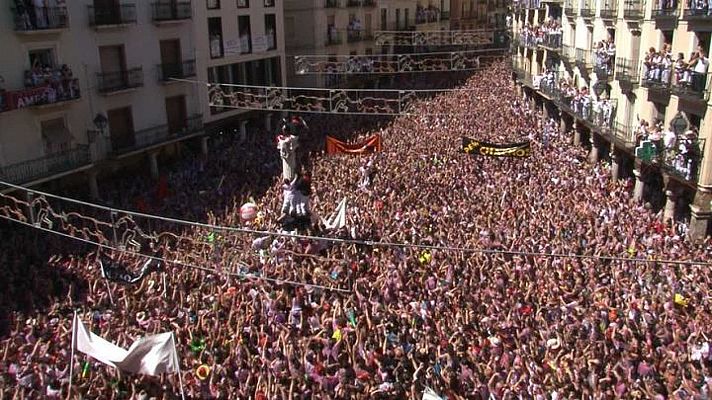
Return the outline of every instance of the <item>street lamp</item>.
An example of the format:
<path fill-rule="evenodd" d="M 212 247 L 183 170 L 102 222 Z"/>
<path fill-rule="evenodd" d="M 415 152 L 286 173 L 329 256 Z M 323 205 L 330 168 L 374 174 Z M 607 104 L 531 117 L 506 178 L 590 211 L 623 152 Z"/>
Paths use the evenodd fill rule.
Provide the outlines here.
<path fill-rule="evenodd" d="M 688 124 L 686 120 L 682 114 L 679 111 L 678 114 L 672 119 L 670 124 L 672 129 L 674 133 L 678 136 L 682 135 L 688 128 Z"/>

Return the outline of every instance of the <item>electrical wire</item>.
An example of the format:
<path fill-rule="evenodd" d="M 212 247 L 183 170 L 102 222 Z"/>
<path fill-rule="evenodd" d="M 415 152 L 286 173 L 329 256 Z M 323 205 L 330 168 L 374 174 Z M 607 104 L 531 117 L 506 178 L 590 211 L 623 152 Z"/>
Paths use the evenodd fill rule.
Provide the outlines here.
<path fill-rule="evenodd" d="M 413 243 L 407 243 L 376 241 L 355 239 L 347 239 L 261 230 L 223 226 L 209 224 L 156 215 L 118 209 L 56 195 L 0 181 L 1 185 L 60 200 L 112 212 L 124 213 L 128 215 L 206 229 L 214 231 L 220 231 L 261 236 L 280 237 L 340 244 L 372 247 L 429 250 L 475 254 L 554 258 L 585 259 L 591 259 L 614 262 L 650 263 L 652 262 L 666 264 L 712 267 L 712 262 L 684 260 L 633 258 L 614 256 L 593 255 L 562 253 L 551 253 L 515 250 L 502 250 L 442 245 L 432 245 Z"/>
<path fill-rule="evenodd" d="M 317 288 L 329 291 L 336 291 L 344 293 L 352 293 L 349 289 L 338 288 L 315 284 L 310 284 L 302 282 L 272 278 L 251 274 L 238 273 L 227 271 L 222 271 L 192 264 L 185 263 L 175 260 L 169 260 L 165 258 L 132 251 L 74 236 L 61 232 L 39 226 L 2 215 L 0 215 L 0 218 L 9 221 L 36 229 L 96 246 L 100 248 L 111 250 L 122 253 L 154 260 L 162 262 L 166 264 L 173 264 L 185 267 L 219 275 L 226 275 L 242 279 L 251 279 L 260 280 L 277 284 L 286 284 L 294 286 L 301 286 Z M 246 266 L 243 262 L 237 265 Z"/>

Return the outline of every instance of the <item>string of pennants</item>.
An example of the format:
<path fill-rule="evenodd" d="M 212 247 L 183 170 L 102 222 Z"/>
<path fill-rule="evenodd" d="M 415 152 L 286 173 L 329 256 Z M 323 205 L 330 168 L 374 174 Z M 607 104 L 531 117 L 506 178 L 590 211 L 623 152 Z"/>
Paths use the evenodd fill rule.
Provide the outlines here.
<path fill-rule="evenodd" d="M 339 55 L 335 56 L 323 55 L 300 55 L 294 56 L 294 67 L 297 75 L 330 74 L 388 74 L 434 72 L 461 71 L 473 71 L 481 68 L 481 64 L 494 59 L 502 59 L 504 55 L 500 54 L 507 49 L 496 49 L 441 52 L 406 54 L 360 55 Z M 495 54 L 482 54 L 486 52 Z"/>

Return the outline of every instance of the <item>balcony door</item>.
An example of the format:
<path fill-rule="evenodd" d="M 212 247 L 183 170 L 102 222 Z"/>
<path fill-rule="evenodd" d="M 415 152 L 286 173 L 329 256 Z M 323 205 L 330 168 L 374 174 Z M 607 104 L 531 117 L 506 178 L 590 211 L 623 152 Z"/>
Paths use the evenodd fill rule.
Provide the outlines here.
<path fill-rule="evenodd" d="M 109 122 L 109 127 L 111 139 L 112 149 L 114 152 L 134 146 L 135 142 L 132 113 L 130 107 L 126 107 L 110 110 L 109 110 L 107 114 Z"/>
<path fill-rule="evenodd" d="M 119 0 L 93 0 L 95 22 L 99 25 L 108 25 L 121 23 L 121 9 Z"/>
<path fill-rule="evenodd" d="M 165 99 L 165 105 L 169 130 L 169 133 L 173 135 L 182 131 L 186 128 L 186 118 L 187 120 L 186 109 L 185 96 L 181 95 L 179 96 L 169 97 Z"/>
<path fill-rule="evenodd" d="M 126 85 L 126 74 L 123 72 L 126 71 L 126 60 L 124 57 L 124 46 L 101 46 L 99 49 L 99 60 L 101 64 L 102 84 L 103 88 L 120 88 Z"/>
<path fill-rule="evenodd" d="M 183 76 L 182 65 L 181 48 L 179 39 L 171 39 L 169 40 L 161 40 L 160 43 L 161 67 L 162 71 L 162 77 L 164 80 L 170 78 L 177 78 Z"/>

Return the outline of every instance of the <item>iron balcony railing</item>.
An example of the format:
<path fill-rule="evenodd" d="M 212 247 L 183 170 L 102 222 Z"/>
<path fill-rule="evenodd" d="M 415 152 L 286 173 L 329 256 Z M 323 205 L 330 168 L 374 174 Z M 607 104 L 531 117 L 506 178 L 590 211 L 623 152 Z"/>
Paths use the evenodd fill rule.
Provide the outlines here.
<path fill-rule="evenodd" d="M 0 175 L 4 181 L 16 184 L 21 184 L 26 183 L 76 169 L 91 163 L 89 147 L 85 145 L 79 145 L 74 148 L 69 150 L 53 154 L 47 155 L 37 159 L 30 160 L 0 168 Z"/>
<path fill-rule="evenodd" d="M 689 3 L 694 7 L 685 8 L 683 14 L 683 19 L 688 20 L 692 19 L 697 20 L 705 20 L 712 21 L 712 9 L 705 1 L 701 7 L 695 7 L 696 3 L 694 0 Z"/>
<path fill-rule="evenodd" d="M 142 67 L 138 67 L 133 69 L 114 72 L 103 72 L 97 74 L 98 82 L 98 88 L 99 92 L 104 94 L 143 86 L 144 83 Z"/>
<path fill-rule="evenodd" d="M 591 53 L 588 49 L 575 48 L 575 55 L 576 65 L 581 69 L 586 69 L 590 68 L 592 63 L 591 58 Z"/>
<path fill-rule="evenodd" d="M 700 139 L 695 134 L 689 135 L 685 133 L 681 135 L 676 135 L 673 140 L 666 144 L 662 134 L 658 140 L 651 140 L 650 136 L 646 142 L 639 141 L 639 138 L 634 138 L 636 149 L 642 149 L 640 153 L 636 152 L 636 156 L 642 161 L 646 163 L 659 166 L 662 170 L 683 180 L 693 183 L 698 182 L 700 170 L 704 159 L 704 149 L 707 141 L 704 138 Z"/>
<path fill-rule="evenodd" d="M 159 81 L 168 81 L 173 78 L 183 78 L 195 76 L 195 59 L 189 60 L 178 63 L 166 63 L 158 65 L 159 77 Z"/>
<path fill-rule="evenodd" d="M 330 31 L 332 32 L 327 32 L 326 39 L 326 45 L 338 45 L 343 43 L 343 36 L 341 31 Z"/>
<path fill-rule="evenodd" d="M 593 0 L 584 0 L 584 2 L 580 12 L 581 17 L 586 18 L 592 18 L 595 14 L 595 1 Z"/>
<path fill-rule="evenodd" d="M 347 29 L 346 32 L 347 42 L 350 43 L 373 40 L 373 35 L 370 33 L 362 29 L 360 30 L 351 29 Z"/>
<path fill-rule="evenodd" d="M 564 14 L 570 17 L 575 17 L 578 13 L 578 7 L 577 3 L 573 0 L 565 0 L 564 9 Z"/>
<path fill-rule="evenodd" d="M 614 123 L 613 137 L 614 143 L 616 147 L 631 149 L 635 148 L 636 144 L 636 139 L 634 131 L 631 127 L 623 123 L 619 122 Z"/>
<path fill-rule="evenodd" d="M 624 7 L 624 19 L 635 21 L 643 19 L 644 13 L 644 2 L 641 0 L 625 0 Z"/>
<path fill-rule="evenodd" d="M 672 93 L 680 97 L 684 97 L 697 100 L 709 101 L 710 89 L 710 85 L 712 73 L 700 73 L 688 70 L 681 73 L 675 72 L 673 75 L 671 90 Z"/>
<path fill-rule="evenodd" d="M 63 29 L 68 27 L 68 15 L 66 7 L 33 7 L 31 12 L 26 6 L 24 9 L 12 8 L 15 31 L 20 32 L 42 31 L 56 29 Z"/>
<path fill-rule="evenodd" d="M 132 141 L 125 141 L 118 145 L 115 142 L 112 149 L 113 155 L 119 155 L 143 149 L 178 139 L 182 137 L 191 135 L 203 129 L 203 122 L 202 115 L 196 114 L 184 120 L 183 124 L 172 132 L 170 126 L 166 124 L 153 127 L 134 132 Z"/>
<path fill-rule="evenodd" d="M 626 82 L 631 85 L 638 85 L 640 78 L 639 70 L 640 72 L 640 64 L 638 60 L 633 60 L 622 58 L 616 58 L 615 65 L 615 79 L 616 79 L 622 82 Z"/>
<path fill-rule="evenodd" d="M 173 21 L 191 19 L 192 17 L 192 6 L 190 1 L 183 2 L 167 1 L 161 1 L 152 3 L 152 15 L 153 21 L 159 22 L 166 21 Z"/>
<path fill-rule="evenodd" d="M 652 9 L 651 15 L 653 19 L 667 18 L 676 19 L 679 15 L 679 7 L 675 6 L 674 7 L 660 8 L 656 8 Z"/>
<path fill-rule="evenodd" d="M 603 19 L 616 19 L 618 14 L 618 0 L 603 0 L 602 6 L 600 10 L 600 17 Z"/>
<path fill-rule="evenodd" d="M 89 14 L 89 20 L 90 26 L 98 26 L 117 25 L 135 23 L 136 21 L 136 4 L 119 4 L 117 5 L 108 5 L 96 7 L 92 5 L 88 6 Z"/>
<path fill-rule="evenodd" d="M 376 4 L 375 0 L 347 0 L 346 4 L 348 8 L 349 7 L 374 7 L 377 5 Z"/>
<path fill-rule="evenodd" d="M 36 86 L 28 87 L 24 89 L 18 90 L 0 92 L 0 112 L 10 111 L 18 109 L 33 107 L 39 107 L 79 99 L 81 95 L 78 78 L 62 79 L 61 78 L 55 81 L 41 83 Z"/>
<path fill-rule="evenodd" d="M 548 49 L 559 50 L 562 46 L 562 32 L 557 32 L 553 33 L 545 33 L 542 43 L 540 45 Z"/>

